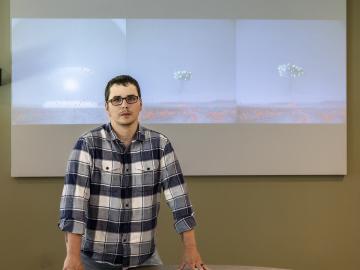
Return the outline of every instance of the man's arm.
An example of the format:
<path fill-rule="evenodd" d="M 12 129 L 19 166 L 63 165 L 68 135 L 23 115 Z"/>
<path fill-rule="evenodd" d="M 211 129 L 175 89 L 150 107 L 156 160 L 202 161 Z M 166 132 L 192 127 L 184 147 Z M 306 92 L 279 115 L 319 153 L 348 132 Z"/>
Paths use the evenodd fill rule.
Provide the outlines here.
<path fill-rule="evenodd" d="M 63 270 L 83 270 L 80 254 L 81 244 L 81 236 L 85 231 L 87 216 L 88 202 L 90 194 L 89 183 L 91 175 L 91 158 L 89 149 L 85 140 L 83 139 L 79 139 L 76 144 L 69 157 L 63 190 L 60 205 L 60 217 L 59 228 L 65 232 L 65 238 L 67 254 L 64 263 Z"/>
<path fill-rule="evenodd" d="M 195 232 L 193 228 L 192 230 L 186 231 L 181 234 L 184 247 L 184 254 L 182 262 L 179 268 L 180 269 L 188 269 L 186 268 L 193 269 L 207 269 L 202 260 L 199 251 L 198 252 L 195 236 Z"/>
<path fill-rule="evenodd" d="M 163 155 L 160 161 L 161 173 L 161 181 L 167 203 L 172 210 L 175 223 L 175 228 L 177 232 L 181 234 L 184 246 L 184 256 L 179 269 L 207 269 L 203 263 L 197 248 L 195 237 L 194 228 L 196 224 L 192 207 L 189 197 L 186 184 L 178 161 L 170 142 L 168 142 L 163 151 Z"/>
<path fill-rule="evenodd" d="M 81 235 L 72 233 L 65 232 L 65 239 L 67 254 L 64 263 L 63 270 L 82 270 L 84 269 L 82 263 L 80 255 L 81 243 Z"/>

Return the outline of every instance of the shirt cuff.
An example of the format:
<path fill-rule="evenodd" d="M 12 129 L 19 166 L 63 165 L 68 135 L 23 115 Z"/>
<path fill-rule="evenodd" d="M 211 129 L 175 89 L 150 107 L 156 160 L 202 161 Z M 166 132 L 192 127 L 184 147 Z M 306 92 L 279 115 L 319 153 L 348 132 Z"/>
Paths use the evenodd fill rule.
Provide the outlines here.
<path fill-rule="evenodd" d="M 81 235 L 84 234 L 85 230 L 85 224 L 82 222 L 77 221 L 73 220 L 60 220 L 60 222 L 58 225 L 59 229 L 63 231 Z"/>
<path fill-rule="evenodd" d="M 192 230 L 196 225 L 196 222 L 194 216 L 189 216 L 180 220 L 175 223 L 175 228 L 178 234 L 182 233 L 186 231 Z"/>

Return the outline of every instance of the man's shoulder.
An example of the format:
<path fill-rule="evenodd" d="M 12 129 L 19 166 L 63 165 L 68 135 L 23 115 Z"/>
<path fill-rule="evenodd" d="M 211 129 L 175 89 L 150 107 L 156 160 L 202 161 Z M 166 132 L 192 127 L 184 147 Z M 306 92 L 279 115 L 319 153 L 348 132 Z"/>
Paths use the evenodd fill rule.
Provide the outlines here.
<path fill-rule="evenodd" d="M 167 145 L 165 144 L 169 143 L 169 139 L 166 135 L 161 132 L 157 131 L 141 125 L 140 128 L 141 131 L 144 135 L 145 141 L 153 141 L 151 142 L 157 141 L 161 144 L 159 145 Z"/>
<path fill-rule="evenodd" d="M 83 133 L 79 138 L 80 139 L 82 139 L 86 141 L 97 139 L 103 140 L 106 139 L 110 139 L 110 134 L 109 125 L 107 124 L 103 124 L 103 125 L 96 127 L 90 130 Z"/>

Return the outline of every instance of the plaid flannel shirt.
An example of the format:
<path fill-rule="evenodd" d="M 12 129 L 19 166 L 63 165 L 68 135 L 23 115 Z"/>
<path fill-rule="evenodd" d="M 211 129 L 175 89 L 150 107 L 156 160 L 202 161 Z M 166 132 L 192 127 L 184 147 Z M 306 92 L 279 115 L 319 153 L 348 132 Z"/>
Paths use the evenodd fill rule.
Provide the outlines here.
<path fill-rule="evenodd" d="M 117 137 L 109 124 L 105 124 L 81 136 L 76 143 L 69 157 L 60 206 L 60 217 L 59 228 L 64 231 L 82 235 L 81 251 L 96 261 L 126 267 L 124 268 L 140 265 L 152 255 L 155 249 L 154 236 L 160 204 L 160 195 L 163 190 L 167 202 L 173 213 L 175 230 L 179 233 L 192 229 L 196 224 L 193 211 L 179 163 L 170 142 L 164 135 L 146 128 L 140 125 L 131 144 L 127 149 Z"/>

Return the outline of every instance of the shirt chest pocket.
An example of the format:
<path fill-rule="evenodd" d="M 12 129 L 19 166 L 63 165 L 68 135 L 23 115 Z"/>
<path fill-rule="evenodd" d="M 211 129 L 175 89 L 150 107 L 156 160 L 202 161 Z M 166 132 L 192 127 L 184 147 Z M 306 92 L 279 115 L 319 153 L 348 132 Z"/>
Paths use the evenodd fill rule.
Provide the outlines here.
<path fill-rule="evenodd" d="M 114 184 L 114 181 L 119 178 L 122 173 L 122 165 L 120 162 L 111 160 L 102 160 L 98 159 L 94 161 L 94 167 L 92 181 L 95 184 L 102 184 L 109 185 Z"/>
<path fill-rule="evenodd" d="M 122 172 L 122 165 L 120 162 L 112 160 L 104 160 L 98 159 L 94 161 L 95 168 L 94 166 L 92 181 L 94 184 L 98 184 L 113 185 L 115 180 L 115 182 L 121 181 L 120 180 Z"/>
<path fill-rule="evenodd" d="M 135 163 L 133 169 L 133 183 L 137 186 L 151 186 L 155 185 L 159 182 L 160 178 L 159 164 L 158 161 L 154 161 L 152 160 L 150 161 L 143 161 Z"/>
<path fill-rule="evenodd" d="M 95 165 L 96 169 L 102 173 L 107 173 L 112 174 L 110 173 L 118 174 L 122 172 L 122 165 L 120 162 L 111 160 L 95 160 Z"/>
<path fill-rule="evenodd" d="M 139 173 L 154 172 L 159 170 L 159 162 L 156 160 L 152 160 L 148 161 L 143 161 L 135 163 L 133 168 L 135 173 Z"/>

